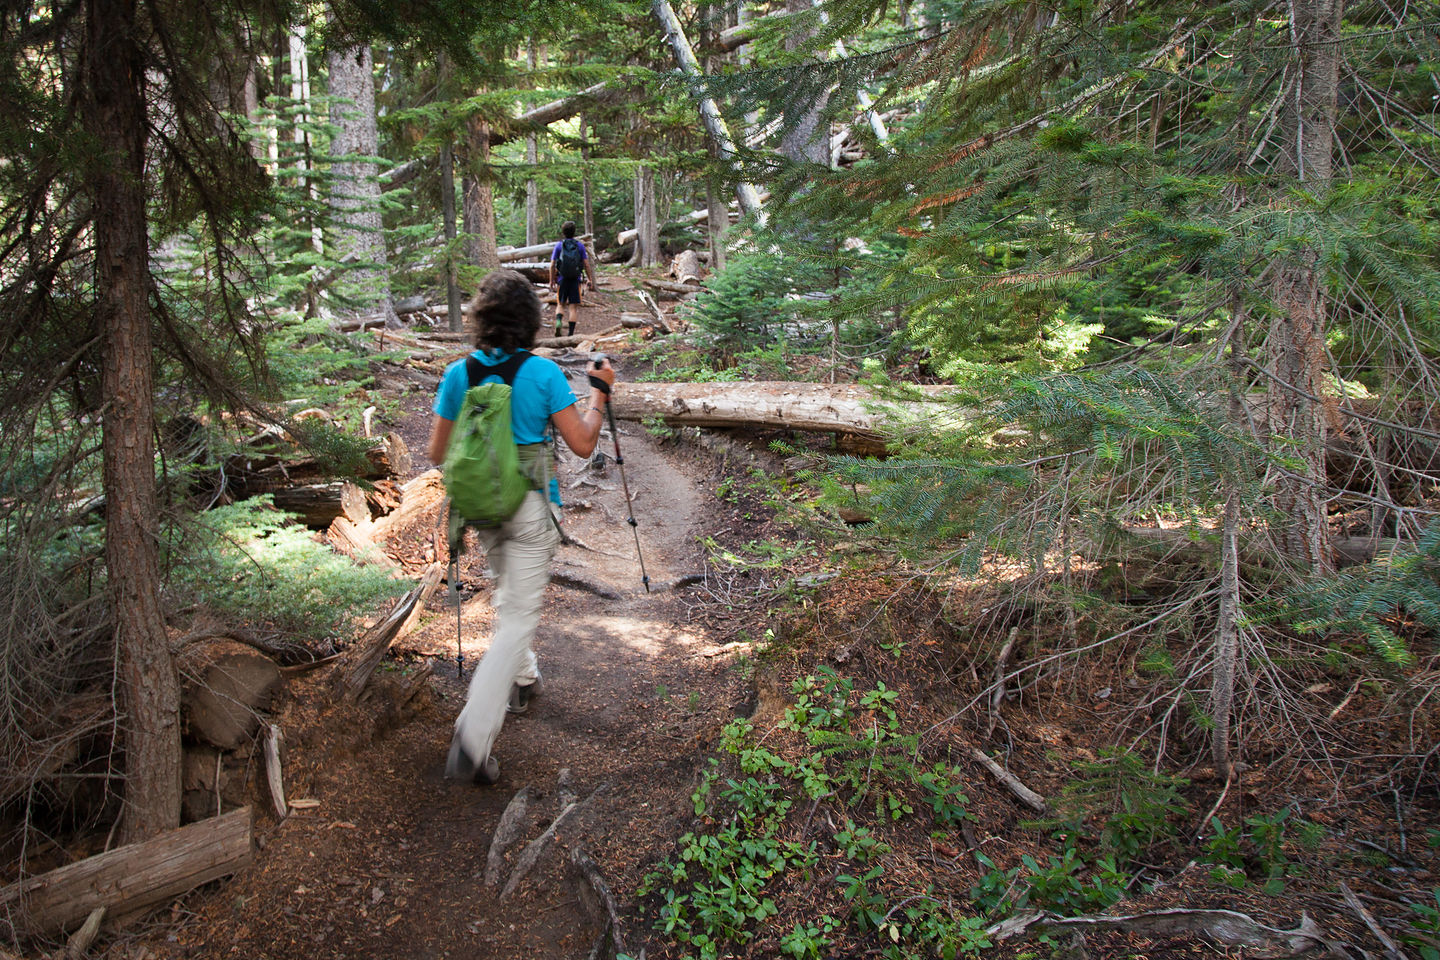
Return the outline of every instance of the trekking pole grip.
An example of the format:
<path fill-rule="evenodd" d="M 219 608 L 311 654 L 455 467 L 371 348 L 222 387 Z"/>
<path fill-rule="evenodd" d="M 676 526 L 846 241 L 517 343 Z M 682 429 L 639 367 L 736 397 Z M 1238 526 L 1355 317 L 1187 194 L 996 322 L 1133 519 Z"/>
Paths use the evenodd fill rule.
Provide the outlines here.
<path fill-rule="evenodd" d="M 611 394 L 611 385 L 607 383 L 602 379 L 592 373 L 587 375 L 591 387 L 600 390 L 608 399 Z M 601 355 L 594 360 L 594 369 L 600 369 L 603 367 L 604 357 L 605 356 Z"/>

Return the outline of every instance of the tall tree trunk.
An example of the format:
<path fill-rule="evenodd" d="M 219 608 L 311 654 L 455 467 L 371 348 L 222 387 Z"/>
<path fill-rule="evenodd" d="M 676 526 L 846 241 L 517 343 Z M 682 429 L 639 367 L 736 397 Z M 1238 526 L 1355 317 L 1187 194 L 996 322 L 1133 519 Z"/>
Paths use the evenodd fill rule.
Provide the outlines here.
<path fill-rule="evenodd" d="M 399 325 L 391 303 L 385 240 L 380 206 L 381 192 L 375 163 L 358 158 L 377 156 L 380 150 L 376 121 L 372 54 L 369 45 L 331 50 L 328 56 L 331 124 L 335 131 L 331 151 L 337 158 L 331 164 L 332 182 L 330 204 L 335 219 L 332 256 L 343 261 L 348 258 L 371 266 L 349 271 L 337 291 L 385 314 L 387 322 Z"/>
<path fill-rule="evenodd" d="M 538 184 L 533 175 L 538 163 L 538 137 L 533 133 L 526 137 L 526 161 L 530 173 L 526 182 L 526 204 L 525 208 L 526 246 L 538 245 Z M 538 65 L 537 49 L 532 36 L 527 47 L 527 65 L 532 76 Z"/>
<path fill-rule="evenodd" d="M 155 465 L 147 219 L 144 169 L 147 123 L 144 89 L 145 66 L 136 35 L 136 0 L 86 0 L 85 49 L 82 59 L 82 116 L 85 129 L 99 150 L 90 183 L 95 214 L 94 245 L 97 326 L 103 338 L 103 474 L 107 505 L 106 526 L 107 594 L 114 622 L 124 720 L 126 776 L 122 839 L 130 843 L 178 826 L 181 801 L 179 687 L 166 636 L 160 593 Z"/>
<path fill-rule="evenodd" d="M 466 240 L 467 258 L 471 264 L 484 268 L 493 268 L 499 265 L 492 181 L 489 168 L 490 147 L 489 136 L 489 124 L 475 118 L 469 125 L 469 173 L 463 178 L 463 217 Z"/>
<path fill-rule="evenodd" d="M 827 89 L 812 102 L 807 104 L 794 123 L 787 125 L 782 132 L 780 150 L 786 158 L 795 163 L 809 163 L 828 166 L 830 161 L 828 124 L 823 124 L 821 114 L 828 103 L 829 93 Z M 785 45 L 786 51 L 793 51 L 804 47 L 813 35 L 813 31 L 795 31 L 786 36 Z M 794 15 L 811 9 L 811 0 L 786 0 L 786 10 Z"/>
<path fill-rule="evenodd" d="M 309 174 L 312 166 L 311 147 L 307 128 L 311 118 L 309 112 L 311 96 L 305 26 L 299 25 L 289 37 L 289 47 L 291 90 L 291 99 L 298 105 L 293 133 L 293 139 L 296 146 L 296 164 L 305 172 L 302 176 L 300 185 L 306 188 L 312 201 L 316 199 L 316 186 Z M 323 235 L 320 225 L 312 221 L 311 230 L 311 244 L 315 253 L 323 253 Z"/>
<path fill-rule="evenodd" d="M 594 221 L 592 183 L 589 170 L 590 149 L 588 138 L 589 129 L 585 116 L 581 115 L 580 130 L 582 169 L 583 223 L 583 233 L 587 236 L 594 238 Z"/>
<path fill-rule="evenodd" d="M 1276 505 L 1282 516 L 1275 542 L 1281 553 L 1319 573 L 1333 568 L 1323 486 L 1326 476 L 1324 447 L 1326 420 L 1323 400 L 1326 314 L 1318 251 L 1307 247 L 1293 253 L 1275 267 L 1273 286 L 1275 310 L 1267 342 L 1267 359 L 1273 379 L 1268 382 L 1269 424 L 1272 436 L 1285 442 L 1276 452 L 1300 460 L 1299 466 L 1284 473 L 1277 482 Z M 1329 192 L 1333 171 L 1333 146 L 1338 100 L 1342 0 L 1291 0 L 1290 8 L 1297 77 L 1292 97 L 1288 98 L 1286 128 L 1291 138 L 1286 160 L 1293 165 L 1293 173 L 1312 195 L 1322 197 Z"/>
<path fill-rule="evenodd" d="M 463 316 L 461 308 L 461 297 L 457 277 L 455 242 L 457 238 L 453 147 L 448 134 L 442 142 L 440 156 L 441 191 L 443 228 L 446 241 L 447 314 L 449 330 L 460 333 L 463 329 Z"/>
<path fill-rule="evenodd" d="M 711 254 L 711 269 L 717 273 L 725 268 L 725 247 L 723 235 L 729 225 L 727 205 L 724 200 L 723 193 L 718 184 L 713 179 L 707 182 L 707 232 Z"/>
<path fill-rule="evenodd" d="M 655 176 L 653 168 L 647 165 L 642 165 L 636 169 L 634 184 L 634 209 L 636 236 L 636 249 L 629 263 L 644 268 L 656 266 L 660 261 L 659 244 L 659 226 L 656 208 L 656 197 Z"/>

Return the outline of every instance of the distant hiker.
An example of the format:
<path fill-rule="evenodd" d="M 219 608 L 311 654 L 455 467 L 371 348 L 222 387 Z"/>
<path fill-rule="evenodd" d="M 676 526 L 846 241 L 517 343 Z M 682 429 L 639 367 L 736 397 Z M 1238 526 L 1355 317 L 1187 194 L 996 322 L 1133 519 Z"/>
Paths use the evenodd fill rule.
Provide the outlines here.
<path fill-rule="evenodd" d="M 609 393 L 593 385 L 587 403 L 578 402 L 562 370 L 553 360 L 527 353 L 542 323 L 542 308 L 530 281 L 515 272 L 497 269 L 484 278 L 471 304 L 476 351 L 446 368 L 435 399 L 428 453 L 433 462 L 443 462 L 470 389 L 500 379 L 495 369 L 509 374 L 512 438 L 533 486 L 510 518 L 477 532 L 497 579 L 492 602 L 497 617 L 492 642 L 470 681 L 466 705 L 457 719 L 446 768 L 447 776 L 494 784 L 500 768 L 491 751 L 507 711 L 523 712 L 532 696 L 540 692 L 541 676 L 532 646 L 550 573 L 550 562 L 561 538 L 547 496 L 558 504 L 550 444 L 545 441 L 552 428 L 578 456 L 588 457 L 596 446 Z M 608 386 L 615 379 L 607 360 L 588 372 Z M 472 383 L 471 369 L 483 375 Z"/>
<path fill-rule="evenodd" d="M 574 336 L 580 300 L 580 283 L 582 272 L 588 276 L 590 290 L 595 291 L 597 287 L 593 264 L 583 243 L 575 237 L 576 225 L 574 221 L 566 221 L 562 226 L 562 240 L 556 243 L 552 251 L 549 269 L 549 286 L 558 293 L 555 323 L 555 336 L 560 337 L 562 312 L 568 323 L 568 334 Z"/>

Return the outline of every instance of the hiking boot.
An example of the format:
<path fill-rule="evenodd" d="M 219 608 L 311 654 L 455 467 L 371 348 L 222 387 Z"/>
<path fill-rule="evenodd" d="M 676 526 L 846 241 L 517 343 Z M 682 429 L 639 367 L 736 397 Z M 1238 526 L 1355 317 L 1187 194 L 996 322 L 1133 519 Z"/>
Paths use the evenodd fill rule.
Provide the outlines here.
<path fill-rule="evenodd" d="M 482 785 L 492 785 L 499 781 L 499 764 L 493 755 L 487 756 L 484 762 L 477 765 L 465 750 L 457 735 L 452 740 L 446 767 L 446 777 L 453 779 L 467 779 Z"/>
<path fill-rule="evenodd" d="M 555 337 L 559 338 L 562 334 L 563 314 L 557 314 L 555 318 Z"/>
<path fill-rule="evenodd" d="M 576 326 L 576 322 L 569 322 L 568 327 L 568 333 L 571 337 L 575 335 Z"/>
<path fill-rule="evenodd" d="M 527 711 L 531 700 L 540 694 L 542 688 L 541 683 L 538 679 L 534 682 L 527 685 L 513 684 L 507 706 L 507 713 L 514 714 L 522 714 Z"/>

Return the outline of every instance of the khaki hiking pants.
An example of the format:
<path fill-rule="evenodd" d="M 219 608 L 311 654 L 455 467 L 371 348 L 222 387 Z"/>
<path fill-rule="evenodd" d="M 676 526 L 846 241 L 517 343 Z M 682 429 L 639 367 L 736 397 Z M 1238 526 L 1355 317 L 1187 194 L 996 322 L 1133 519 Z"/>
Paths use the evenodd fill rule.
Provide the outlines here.
<path fill-rule="evenodd" d="M 466 704 L 456 721 L 454 735 L 476 768 L 482 767 L 503 724 L 512 684 L 530 685 L 541 677 L 532 647 L 551 570 L 551 561 L 561 539 L 544 493 L 531 490 L 514 516 L 499 528 L 477 531 L 497 579 L 492 601 L 497 621 L 491 645 L 476 667 L 469 686 Z M 447 769 L 447 775 L 465 777 L 470 771 Z"/>

